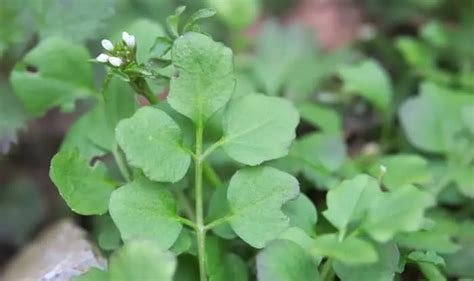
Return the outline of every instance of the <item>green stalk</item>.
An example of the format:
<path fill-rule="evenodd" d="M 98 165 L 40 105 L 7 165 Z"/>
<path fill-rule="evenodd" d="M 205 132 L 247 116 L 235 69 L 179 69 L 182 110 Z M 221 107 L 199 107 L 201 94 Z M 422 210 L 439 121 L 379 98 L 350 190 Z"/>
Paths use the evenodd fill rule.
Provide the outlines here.
<path fill-rule="evenodd" d="M 159 103 L 159 101 L 150 88 L 147 82 L 144 78 L 140 77 L 130 81 L 130 83 L 129 83 L 136 93 L 145 97 L 151 105 L 154 105 Z"/>
<path fill-rule="evenodd" d="M 113 156 L 116 163 L 123 178 L 128 182 L 132 181 L 131 180 L 131 176 L 128 169 L 124 159 L 119 149 L 118 145 L 116 145 L 112 151 Z"/>
<path fill-rule="evenodd" d="M 206 256 L 205 247 L 206 231 L 204 223 L 203 208 L 203 159 L 201 158 L 202 154 L 203 138 L 203 125 L 202 121 L 198 121 L 196 132 L 195 171 L 195 200 L 196 227 L 196 233 L 198 248 L 198 255 L 200 275 L 200 281 L 207 281 L 206 264 Z"/>

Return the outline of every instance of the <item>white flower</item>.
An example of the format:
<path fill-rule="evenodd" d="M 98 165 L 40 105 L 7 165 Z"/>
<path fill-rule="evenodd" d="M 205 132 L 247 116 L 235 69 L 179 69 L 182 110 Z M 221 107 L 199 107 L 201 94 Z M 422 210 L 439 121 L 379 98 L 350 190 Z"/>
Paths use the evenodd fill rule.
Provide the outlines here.
<path fill-rule="evenodd" d="M 102 46 L 108 51 L 113 51 L 114 47 L 114 46 L 110 40 L 105 39 L 101 41 Z"/>
<path fill-rule="evenodd" d="M 116 67 L 120 67 L 121 66 L 123 62 L 121 58 L 115 57 L 109 57 L 108 60 L 111 65 Z"/>
<path fill-rule="evenodd" d="M 97 56 L 96 60 L 99 62 L 104 63 L 108 62 L 109 58 L 110 57 L 106 54 L 102 53 L 98 56 Z"/>
<path fill-rule="evenodd" d="M 122 32 L 122 38 L 123 40 L 130 49 L 133 49 L 135 46 L 135 36 L 131 35 L 126 32 Z"/>
<path fill-rule="evenodd" d="M 380 165 L 380 170 L 382 174 L 385 174 L 387 171 L 387 167 L 384 165 Z"/>

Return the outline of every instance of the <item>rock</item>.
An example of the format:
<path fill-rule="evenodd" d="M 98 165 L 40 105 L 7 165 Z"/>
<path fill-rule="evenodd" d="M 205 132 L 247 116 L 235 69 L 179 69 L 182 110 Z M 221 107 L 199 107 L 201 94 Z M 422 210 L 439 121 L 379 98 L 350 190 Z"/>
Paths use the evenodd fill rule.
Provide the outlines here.
<path fill-rule="evenodd" d="M 106 261 L 95 248 L 87 238 L 86 232 L 69 219 L 65 219 L 58 222 L 45 230 L 32 242 L 23 249 L 9 264 L 0 280 L 5 281 L 67 281 L 76 276 L 88 271 L 92 267 L 97 267 L 102 269 L 106 267 Z"/>

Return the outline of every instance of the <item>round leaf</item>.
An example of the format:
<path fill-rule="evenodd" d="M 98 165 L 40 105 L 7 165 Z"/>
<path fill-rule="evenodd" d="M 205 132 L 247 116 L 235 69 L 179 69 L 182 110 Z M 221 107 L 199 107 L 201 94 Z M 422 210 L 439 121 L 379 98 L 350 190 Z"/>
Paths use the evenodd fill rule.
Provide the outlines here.
<path fill-rule="evenodd" d="M 189 154 L 183 148 L 181 141 L 181 130 L 174 120 L 164 112 L 158 109 L 150 107 L 144 107 L 139 110 L 130 118 L 122 120 L 117 127 L 116 132 L 116 138 L 118 143 L 125 153 L 130 164 L 135 167 L 141 168 L 146 176 L 155 181 L 163 181 L 176 182 L 183 178 L 189 167 L 191 159 Z"/>
<path fill-rule="evenodd" d="M 152 280 L 167 281 L 172 281 L 177 264 L 175 257 L 171 253 L 162 251 L 154 242 L 138 240 L 128 243 L 111 256 L 109 266 L 110 281 Z"/>
<path fill-rule="evenodd" d="M 258 281 L 280 281 L 307 280 L 318 281 L 322 280 L 318 272 L 311 256 L 304 251 L 301 247 L 293 242 L 286 240 L 276 240 L 270 244 L 262 251 L 257 255 L 257 276 Z"/>
<path fill-rule="evenodd" d="M 81 155 L 77 149 L 64 149 L 55 155 L 51 161 L 50 176 L 53 182 L 56 186 L 69 207 L 76 213 L 84 215 L 97 215 L 107 213 L 109 197 L 114 189 L 113 184 L 106 179 L 106 168 L 103 164 L 99 162 L 93 167 L 89 166 L 88 161 Z"/>
<path fill-rule="evenodd" d="M 233 101 L 225 112 L 223 124 L 224 130 L 224 136 L 221 142 L 226 153 L 235 160 L 248 165 L 257 165 L 265 161 L 282 157 L 288 154 L 289 148 L 295 137 L 295 130 L 299 120 L 299 115 L 295 107 L 287 100 L 280 98 L 256 94 L 245 96 Z"/>
<path fill-rule="evenodd" d="M 230 205 L 231 215 L 229 221 L 236 234 L 253 247 L 257 248 L 261 248 L 265 246 L 267 242 L 276 238 L 285 230 L 289 227 L 289 218 L 281 210 L 283 204 L 297 197 L 299 193 L 299 185 L 297 180 L 293 176 L 270 167 L 256 167 L 239 170 L 231 179 L 228 190 L 227 197 Z"/>
<path fill-rule="evenodd" d="M 122 238 L 125 241 L 136 238 L 145 238 L 154 241 L 161 247 L 166 249 L 172 246 L 177 239 L 182 229 L 182 225 L 177 219 L 177 208 L 175 200 L 171 192 L 164 187 L 157 183 L 151 182 L 144 178 L 141 178 L 114 191 L 110 199 L 110 214 L 117 227 L 120 231 Z"/>
<path fill-rule="evenodd" d="M 173 77 L 170 83 L 170 89 L 168 97 L 168 102 L 175 110 L 188 117 L 195 122 L 204 122 L 217 111 L 225 106 L 231 97 L 235 84 L 235 80 L 233 74 L 233 57 L 231 49 L 227 48 L 223 44 L 215 42 L 209 37 L 200 33 L 190 32 L 178 38 L 174 43 L 172 50 L 172 61 L 179 73 L 178 77 Z"/>

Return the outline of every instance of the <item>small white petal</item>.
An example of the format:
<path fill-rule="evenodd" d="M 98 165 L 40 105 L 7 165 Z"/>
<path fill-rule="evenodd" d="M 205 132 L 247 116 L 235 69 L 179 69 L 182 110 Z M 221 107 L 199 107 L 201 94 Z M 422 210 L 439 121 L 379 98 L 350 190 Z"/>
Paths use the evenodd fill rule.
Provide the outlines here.
<path fill-rule="evenodd" d="M 109 57 L 108 60 L 111 65 L 117 67 L 121 66 L 123 62 L 121 58 L 115 57 Z"/>
<path fill-rule="evenodd" d="M 108 62 L 109 56 L 106 54 L 102 53 L 98 56 L 97 56 L 96 60 L 99 62 L 104 63 Z"/>
<path fill-rule="evenodd" d="M 387 170 L 386 166 L 382 165 L 380 165 L 380 170 L 382 174 L 384 174 L 388 171 Z"/>
<path fill-rule="evenodd" d="M 122 32 L 122 38 L 123 40 L 129 48 L 133 49 L 135 46 L 135 36 L 131 35 L 126 32 Z"/>
<path fill-rule="evenodd" d="M 106 39 L 105 39 L 101 41 L 101 43 L 104 48 L 105 49 L 109 51 L 111 51 L 115 48 L 114 47 L 111 41 Z"/>

